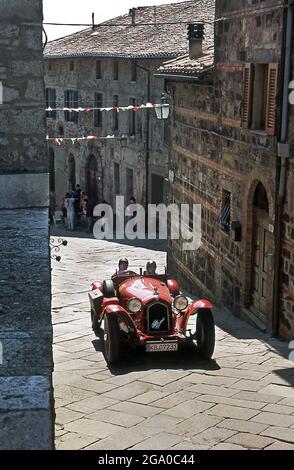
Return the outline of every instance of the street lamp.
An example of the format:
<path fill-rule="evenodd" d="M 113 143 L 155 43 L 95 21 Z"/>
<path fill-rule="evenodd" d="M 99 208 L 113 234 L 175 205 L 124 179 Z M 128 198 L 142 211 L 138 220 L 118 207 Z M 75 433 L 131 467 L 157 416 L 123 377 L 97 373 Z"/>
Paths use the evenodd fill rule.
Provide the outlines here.
<path fill-rule="evenodd" d="M 163 92 L 161 99 L 161 105 L 156 105 L 155 110 L 157 118 L 157 119 L 161 120 L 166 119 L 169 117 L 169 113 L 170 107 L 167 99 L 164 93 Z"/>

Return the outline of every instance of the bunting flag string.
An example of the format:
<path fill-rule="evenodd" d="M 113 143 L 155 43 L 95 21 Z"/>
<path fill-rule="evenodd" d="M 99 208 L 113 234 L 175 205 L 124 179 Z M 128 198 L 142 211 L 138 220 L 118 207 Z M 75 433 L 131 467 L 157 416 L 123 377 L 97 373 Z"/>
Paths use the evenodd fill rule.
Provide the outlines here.
<path fill-rule="evenodd" d="M 81 141 L 86 141 L 105 140 L 114 139 L 119 140 L 123 140 L 128 138 L 132 138 L 133 137 L 126 134 L 122 134 L 120 135 L 108 135 L 104 137 L 101 137 L 93 135 L 78 137 L 57 137 L 59 138 L 54 137 L 52 138 L 48 136 L 46 138 L 47 141 L 51 142 L 55 145 L 56 145 L 60 146 L 65 144 L 68 142 L 73 144 L 73 145 Z"/>
<path fill-rule="evenodd" d="M 158 104 L 148 103 L 145 105 L 143 104 L 139 106 L 130 105 L 128 106 L 103 107 L 90 107 L 86 108 L 82 107 L 72 108 L 68 107 L 60 108 L 55 108 L 50 107 L 46 108 L 46 112 L 62 111 L 73 112 L 86 112 L 99 111 L 104 112 L 115 111 L 119 112 L 121 111 L 123 112 L 131 110 L 136 111 L 134 112 L 139 111 L 143 109 L 159 108 L 163 106 L 162 104 Z"/>

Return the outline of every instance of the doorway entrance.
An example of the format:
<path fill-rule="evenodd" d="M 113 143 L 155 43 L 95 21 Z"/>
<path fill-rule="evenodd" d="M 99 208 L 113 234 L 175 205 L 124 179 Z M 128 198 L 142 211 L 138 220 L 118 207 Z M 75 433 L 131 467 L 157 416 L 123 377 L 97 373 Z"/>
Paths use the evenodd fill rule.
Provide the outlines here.
<path fill-rule="evenodd" d="M 97 159 L 94 155 L 91 155 L 88 160 L 86 171 L 86 175 L 87 193 L 91 198 L 94 204 L 102 202 L 103 196 L 103 187 L 102 166 L 99 158 L 99 165 Z"/>
<path fill-rule="evenodd" d="M 75 159 L 73 155 L 72 154 L 69 156 L 68 165 L 68 187 L 70 191 L 73 190 L 75 190 L 76 182 L 76 170 Z"/>
<path fill-rule="evenodd" d="M 164 202 L 164 177 L 160 175 L 154 174 L 152 174 L 151 179 L 151 186 L 152 200 L 152 204 L 156 204 L 156 205 L 160 204 Z"/>
<path fill-rule="evenodd" d="M 268 275 L 269 277 L 269 258 L 273 255 L 269 250 L 269 240 L 270 236 L 269 227 L 269 206 L 266 191 L 262 183 L 258 183 L 255 191 L 253 205 L 253 236 L 252 241 L 253 245 L 252 250 L 252 276 L 251 299 L 251 306 L 250 308 L 255 315 L 266 324 L 269 323 L 269 313 L 267 306 L 267 302 L 269 294 Z"/>

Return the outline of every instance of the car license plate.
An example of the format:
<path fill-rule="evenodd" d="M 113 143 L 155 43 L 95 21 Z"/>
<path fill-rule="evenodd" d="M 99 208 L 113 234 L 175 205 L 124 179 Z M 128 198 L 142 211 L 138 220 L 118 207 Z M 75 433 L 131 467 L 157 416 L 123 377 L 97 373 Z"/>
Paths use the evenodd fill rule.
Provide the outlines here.
<path fill-rule="evenodd" d="M 176 342 L 156 342 L 154 343 L 147 343 L 146 346 L 146 352 L 164 352 L 177 351 L 178 349 L 178 343 Z"/>

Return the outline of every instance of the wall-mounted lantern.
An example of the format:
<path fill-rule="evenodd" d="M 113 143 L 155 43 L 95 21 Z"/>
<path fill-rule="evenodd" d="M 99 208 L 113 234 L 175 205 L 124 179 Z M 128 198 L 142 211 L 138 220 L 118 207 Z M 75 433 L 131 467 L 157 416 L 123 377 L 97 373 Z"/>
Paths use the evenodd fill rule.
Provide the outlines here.
<path fill-rule="evenodd" d="M 163 92 L 161 99 L 161 105 L 156 106 L 155 109 L 156 115 L 159 120 L 167 119 L 169 116 L 170 106 L 168 102 L 168 100 L 165 94 Z"/>

